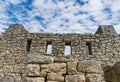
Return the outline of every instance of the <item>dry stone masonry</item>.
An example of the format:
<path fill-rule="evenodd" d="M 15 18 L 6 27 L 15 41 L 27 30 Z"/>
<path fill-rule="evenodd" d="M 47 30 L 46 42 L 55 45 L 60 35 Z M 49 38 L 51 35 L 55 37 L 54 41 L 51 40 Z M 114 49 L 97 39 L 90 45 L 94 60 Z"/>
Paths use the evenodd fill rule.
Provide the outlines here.
<path fill-rule="evenodd" d="M 120 61 L 119 63 L 120 57 L 120 35 L 116 33 L 116 32 L 113 26 L 109 25 L 100 25 L 98 29 L 95 34 L 63 34 L 41 33 L 30 33 L 25 29 L 23 25 L 19 24 L 12 24 L 5 32 L 0 35 L 0 82 L 120 82 Z"/>

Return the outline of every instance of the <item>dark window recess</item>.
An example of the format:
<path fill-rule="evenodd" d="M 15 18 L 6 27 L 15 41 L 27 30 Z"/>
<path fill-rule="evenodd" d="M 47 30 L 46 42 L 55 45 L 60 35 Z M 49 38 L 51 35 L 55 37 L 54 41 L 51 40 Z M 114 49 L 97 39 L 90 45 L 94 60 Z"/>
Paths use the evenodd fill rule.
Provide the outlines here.
<path fill-rule="evenodd" d="M 66 43 L 65 41 L 65 46 L 64 53 L 66 56 L 69 55 L 71 55 L 71 43 L 72 42 L 68 41 Z"/>
<path fill-rule="evenodd" d="M 46 54 L 52 54 L 52 43 L 53 42 L 49 41 L 48 40 L 46 50 Z"/>
<path fill-rule="evenodd" d="M 91 42 L 86 42 L 86 54 L 88 55 L 92 55 Z"/>
<path fill-rule="evenodd" d="M 27 49 L 26 47 L 27 52 L 29 52 L 31 47 L 32 39 L 27 39 Z"/>

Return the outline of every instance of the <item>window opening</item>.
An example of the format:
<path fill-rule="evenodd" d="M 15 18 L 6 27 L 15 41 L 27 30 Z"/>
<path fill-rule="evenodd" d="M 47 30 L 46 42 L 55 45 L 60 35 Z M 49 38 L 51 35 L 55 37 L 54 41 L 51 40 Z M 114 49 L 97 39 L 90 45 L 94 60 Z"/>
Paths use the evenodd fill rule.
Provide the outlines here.
<path fill-rule="evenodd" d="M 29 52 L 31 47 L 32 39 L 27 39 L 27 49 L 26 47 L 27 52 Z"/>
<path fill-rule="evenodd" d="M 91 42 L 86 42 L 86 54 L 88 55 L 92 55 Z"/>
<path fill-rule="evenodd" d="M 71 55 L 71 42 L 69 41 L 70 42 L 65 42 L 65 52 L 64 53 L 66 56 Z"/>
<path fill-rule="evenodd" d="M 46 54 L 52 54 L 52 42 L 47 42 L 47 47 Z"/>

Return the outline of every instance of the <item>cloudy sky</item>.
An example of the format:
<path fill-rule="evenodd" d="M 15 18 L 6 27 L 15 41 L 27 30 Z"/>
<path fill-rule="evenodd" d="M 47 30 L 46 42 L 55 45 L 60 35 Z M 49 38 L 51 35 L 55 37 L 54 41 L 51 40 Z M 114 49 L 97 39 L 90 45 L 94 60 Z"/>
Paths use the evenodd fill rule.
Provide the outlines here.
<path fill-rule="evenodd" d="M 118 33 L 120 33 L 120 0 L 0 0 L 0 33 L 4 32 L 9 26 L 11 24 L 19 23 L 24 25 L 27 30 L 31 32 L 43 32 L 62 33 L 95 33 L 99 25 L 113 25 Z"/>

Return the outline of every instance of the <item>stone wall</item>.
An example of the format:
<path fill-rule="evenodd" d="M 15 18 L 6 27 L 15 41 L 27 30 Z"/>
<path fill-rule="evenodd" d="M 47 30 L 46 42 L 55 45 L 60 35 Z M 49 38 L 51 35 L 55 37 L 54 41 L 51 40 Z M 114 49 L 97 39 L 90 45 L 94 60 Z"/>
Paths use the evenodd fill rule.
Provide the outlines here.
<path fill-rule="evenodd" d="M 99 26 L 99 27 L 95 34 L 62 34 L 42 33 L 30 33 L 25 29 L 23 25 L 19 24 L 13 24 L 5 32 L 0 35 L 0 78 L 1 78 L 0 82 L 3 82 L 3 79 L 7 78 L 12 79 L 14 80 L 10 82 L 105 82 L 103 69 L 107 67 L 112 65 L 118 61 L 119 61 L 120 55 L 120 40 L 119 36 L 111 25 L 103 25 Z M 70 53 L 72 54 L 66 55 L 65 54 L 65 48 L 66 44 L 70 46 Z M 52 47 L 52 53 L 48 54 L 46 53 L 47 51 L 47 46 L 49 43 Z"/>

